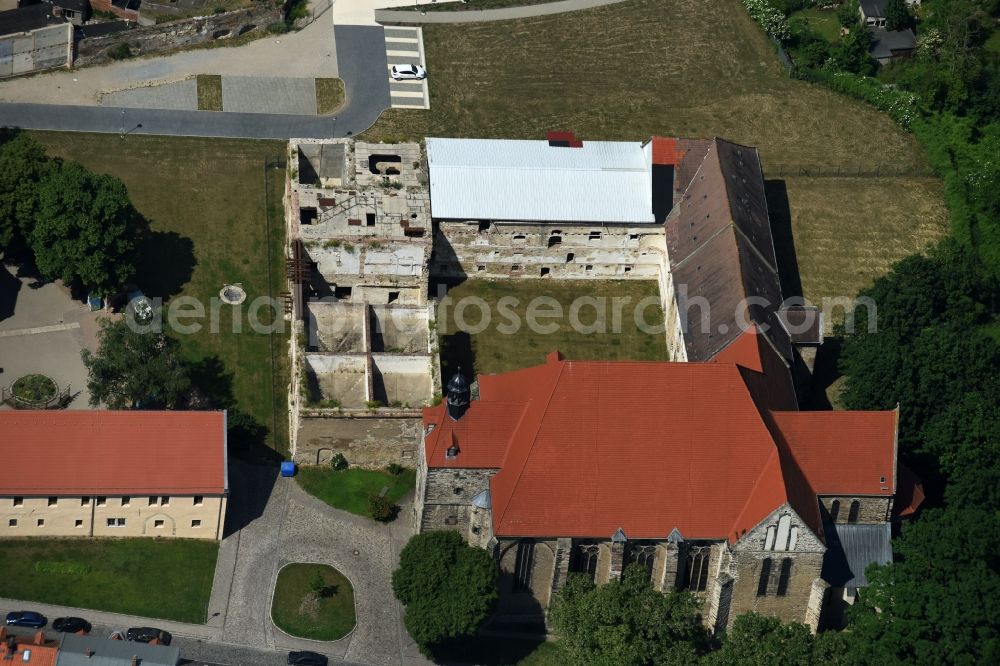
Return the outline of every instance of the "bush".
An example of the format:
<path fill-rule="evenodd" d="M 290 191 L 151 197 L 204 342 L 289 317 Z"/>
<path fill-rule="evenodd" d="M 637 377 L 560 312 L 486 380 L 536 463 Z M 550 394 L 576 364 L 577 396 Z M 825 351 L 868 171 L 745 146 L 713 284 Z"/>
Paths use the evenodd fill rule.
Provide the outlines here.
<path fill-rule="evenodd" d="M 788 22 L 784 13 L 775 7 L 767 0 L 742 0 L 752 19 L 760 25 L 769 36 L 778 41 L 787 41 L 790 36 Z"/>
<path fill-rule="evenodd" d="M 338 452 L 332 457 L 330 465 L 336 470 L 344 470 L 348 468 L 349 464 L 347 460 L 343 454 Z"/>
<path fill-rule="evenodd" d="M 794 75 L 799 79 L 823 83 L 833 90 L 866 102 L 888 115 L 904 129 L 909 129 L 912 122 L 923 113 L 918 97 L 912 93 L 886 86 L 875 79 L 846 72 L 821 69 L 796 68 Z"/>
<path fill-rule="evenodd" d="M 121 60 L 133 57 L 131 49 L 127 43 L 121 43 L 116 47 L 108 51 L 108 56 L 115 60 Z"/>
<path fill-rule="evenodd" d="M 395 513 L 393 504 L 385 497 L 374 493 L 368 496 L 368 512 L 372 519 L 381 522 L 386 522 L 392 519 Z"/>
<path fill-rule="evenodd" d="M 386 471 L 390 474 L 394 476 L 398 476 L 403 471 L 404 467 L 396 463 L 391 463 L 386 466 Z"/>

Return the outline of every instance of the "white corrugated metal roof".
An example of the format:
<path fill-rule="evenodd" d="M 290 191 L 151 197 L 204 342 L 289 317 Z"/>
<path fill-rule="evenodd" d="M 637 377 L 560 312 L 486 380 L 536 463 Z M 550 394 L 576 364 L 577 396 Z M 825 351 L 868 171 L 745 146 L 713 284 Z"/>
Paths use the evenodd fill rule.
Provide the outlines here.
<path fill-rule="evenodd" d="M 430 179 L 431 214 L 438 219 L 604 222 L 653 223 L 650 167 L 641 143 L 584 141 L 582 148 L 550 147 L 547 141 L 427 138 L 426 145 Z"/>

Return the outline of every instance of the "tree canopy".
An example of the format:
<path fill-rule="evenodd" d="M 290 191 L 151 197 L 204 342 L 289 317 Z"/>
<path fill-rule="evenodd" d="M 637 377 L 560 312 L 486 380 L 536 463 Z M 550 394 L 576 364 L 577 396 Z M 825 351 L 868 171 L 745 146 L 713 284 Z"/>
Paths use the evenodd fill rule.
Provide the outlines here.
<path fill-rule="evenodd" d="M 141 327 L 130 324 L 125 317 L 133 317 L 131 309 L 127 309 L 124 318 L 113 320 L 103 320 L 98 335 L 98 351 L 94 354 L 85 349 L 82 353 L 83 361 L 89 372 L 88 387 L 91 405 L 96 407 L 102 403 L 111 409 L 152 408 L 175 408 L 185 403 L 192 386 L 188 369 L 181 357 L 178 341 L 158 331 L 143 332 Z"/>
<path fill-rule="evenodd" d="M 135 275 L 134 252 L 143 221 L 131 204 L 124 184 L 114 176 L 93 174 L 78 163 L 47 158 L 40 144 L 24 133 L 8 133 L 0 138 L 0 250 L 28 248 L 41 275 L 109 293 L 121 287 Z"/>
<path fill-rule="evenodd" d="M 413 536 L 400 553 L 400 564 L 392 576 L 393 591 L 398 600 L 406 606 L 404 623 L 411 636 L 425 653 L 446 641 L 473 636 L 492 612 L 497 598 L 497 564 L 487 551 L 467 545 L 455 531 L 433 531 Z"/>
<path fill-rule="evenodd" d="M 910 27 L 911 19 L 905 0 L 888 0 L 885 10 L 886 25 L 886 29 L 892 31 L 903 30 Z"/>
<path fill-rule="evenodd" d="M 623 666 L 651 664 L 688 664 L 697 659 L 698 653 L 706 647 L 707 635 L 701 623 L 695 598 L 686 592 L 662 594 L 654 589 L 644 568 L 634 565 L 626 568 L 621 579 L 598 587 L 583 575 L 571 575 L 554 599 L 549 612 L 549 620 L 556 634 L 560 636 L 559 646 L 570 663 L 592 665 Z"/>

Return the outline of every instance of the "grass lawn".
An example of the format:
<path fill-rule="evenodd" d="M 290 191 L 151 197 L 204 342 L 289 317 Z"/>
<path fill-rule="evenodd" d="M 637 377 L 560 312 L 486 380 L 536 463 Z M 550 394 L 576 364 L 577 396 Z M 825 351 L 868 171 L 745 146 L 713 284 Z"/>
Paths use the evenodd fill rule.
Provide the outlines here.
<path fill-rule="evenodd" d="M 641 140 L 653 134 L 694 137 L 718 136 L 759 148 L 766 178 L 782 178 L 794 209 L 823 212 L 824 217 L 801 222 L 821 235 L 842 238 L 834 250 L 808 236 L 793 240 L 810 300 L 851 291 L 931 237 L 946 233 L 947 224 L 940 186 L 927 178 L 823 179 L 834 195 L 822 202 L 815 199 L 822 194 L 814 179 L 775 175 L 777 165 L 794 174 L 796 166 L 889 167 L 928 173 L 928 164 L 917 142 L 876 109 L 816 85 L 788 78 L 763 32 L 749 18 L 740 0 L 717 0 L 708 14 L 702 0 L 630 0 L 618 4 L 567 14 L 510 21 L 423 27 L 431 100 L 431 110 L 388 110 L 363 138 L 466 136 L 540 139 L 547 130 L 574 130 L 584 139 Z M 892 223 L 872 222 L 891 217 Z"/>
<path fill-rule="evenodd" d="M 196 77 L 197 87 L 198 109 L 208 111 L 223 111 L 222 83 L 222 77 L 219 75 L 199 75 Z"/>
<path fill-rule="evenodd" d="M 379 471 L 359 469 L 335 470 L 330 467 L 305 467 L 298 468 L 296 478 L 301 487 L 311 494 L 332 506 L 362 516 L 369 517 L 368 508 L 368 497 L 372 494 L 379 494 L 384 487 L 389 487 L 386 497 L 393 505 L 414 489 L 416 472 L 412 469 L 404 469 L 398 476 Z"/>
<path fill-rule="evenodd" d="M 315 78 L 315 87 L 317 103 L 317 114 L 323 115 L 332 113 L 338 109 L 343 105 L 345 97 L 343 80 L 335 78 Z"/>
<path fill-rule="evenodd" d="M 841 27 L 835 8 L 826 10 L 812 7 L 801 10 L 792 14 L 792 17 L 801 17 L 811 29 L 819 34 L 829 42 L 833 43 L 839 40 Z"/>
<path fill-rule="evenodd" d="M 297 563 L 285 566 L 278 574 L 271 612 L 273 621 L 282 631 L 296 637 L 328 641 L 340 639 L 349 633 L 356 624 L 353 589 L 350 581 L 334 568 L 326 565 Z M 313 589 L 313 582 L 317 574 L 321 575 L 325 587 L 318 592 Z"/>
<path fill-rule="evenodd" d="M 636 304 L 646 298 L 651 305 L 642 314 L 647 322 L 662 324 L 663 316 L 659 301 L 657 285 L 654 281 L 606 281 L 506 280 L 502 281 L 468 280 L 448 291 L 448 298 L 439 304 L 437 322 L 440 341 L 443 374 L 447 378 L 460 364 L 467 373 L 498 373 L 542 363 L 549 352 L 558 349 L 569 359 L 622 360 L 667 360 L 665 334 L 661 332 L 646 334 L 635 324 Z M 527 324 L 529 305 L 533 299 L 542 296 L 552 298 L 562 310 L 562 317 L 538 316 L 534 330 Z M 521 323 L 513 333 L 505 328 L 509 320 L 497 307 L 499 299 L 506 296 L 515 297 L 519 302 L 510 309 Z M 481 332 L 473 332 L 482 326 L 481 309 L 477 307 L 462 308 L 459 304 L 466 298 L 480 298 L 489 306 L 490 322 Z M 594 297 L 604 304 L 603 316 L 591 305 L 583 306 L 573 320 L 570 315 L 571 304 L 580 297 Z M 628 299 L 619 310 L 621 317 L 615 318 L 615 298 Z M 577 322 L 593 329 L 574 330 Z M 556 307 L 546 307 L 543 312 L 556 312 Z"/>
<path fill-rule="evenodd" d="M 103 134 L 32 132 L 52 155 L 78 160 L 94 171 L 115 175 L 126 183 L 132 202 L 149 223 L 151 232 L 140 248 L 138 284 L 148 295 L 169 298 L 192 296 L 205 304 L 206 315 L 200 332 L 179 336 L 185 356 L 198 365 L 197 382 L 221 404 L 233 404 L 255 418 L 268 429 L 267 444 L 280 451 L 287 450 L 287 331 L 273 334 L 254 333 L 247 322 L 253 299 L 283 290 L 283 170 L 264 169 L 264 159 L 284 153 L 284 142 L 164 137 L 133 135 L 122 141 L 117 135 Z M 211 303 L 225 283 L 241 283 L 248 296 L 242 306 L 224 306 L 218 310 L 218 333 L 207 324 Z M 267 308 L 258 314 L 264 325 L 272 320 Z"/>
<path fill-rule="evenodd" d="M 40 539 L 34 538 L 21 540 L 0 540 L 0 570 L 3 574 L 3 596 L 20 600 L 63 605 L 194 623 L 205 622 L 219 544 L 208 541 L 184 539 Z"/>
<path fill-rule="evenodd" d="M 541 644 L 530 654 L 519 662 L 517 666 L 558 666 L 566 662 L 559 650 L 555 642 L 548 641 Z"/>
<path fill-rule="evenodd" d="M 893 189 L 891 197 L 880 184 L 861 178 L 805 178 L 797 180 L 797 187 L 787 189 L 803 291 L 811 299 L 844 297 L 853 298 L 859 289 L 870 285 L 874 278 L 887 272 L 894 260 L 921 250 L 947 233 L 946 211 L 941 205 L 943 195 L 940 181 L 931 178 L 917 179 L 884 179 Z M 831 224 L 831 220 L 837 220 L 845 208 L 855 216 L 850 224 Z M 828 329 L 835 323 L 827 320 Z"/>

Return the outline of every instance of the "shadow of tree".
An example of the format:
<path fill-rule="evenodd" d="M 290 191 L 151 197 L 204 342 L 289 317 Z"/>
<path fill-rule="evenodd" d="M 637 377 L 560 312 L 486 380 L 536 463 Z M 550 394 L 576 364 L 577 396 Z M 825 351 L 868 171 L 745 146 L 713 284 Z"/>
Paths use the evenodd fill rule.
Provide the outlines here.
<path fill-rule="evenodd" d="M 151 229 L 149 221 L 142 217 L 141 230 L 136 245 L 136 255 L 141 258 L 137 265 L 135 281 L 148 296 L 166 299 L 181 292 L 183 286 L 189 282 L 197 262 L 194 251 L 194 244 L 191 239 L 172 231 L 158 231 Z"/>
<path fill-rule="evenodd" d="M 21 281 L 10 272 L 11 267 L 4 265 L 0 265 L 0 322 L 13 316 L 15 311 L 15 307 L 22 284 Z"/>

